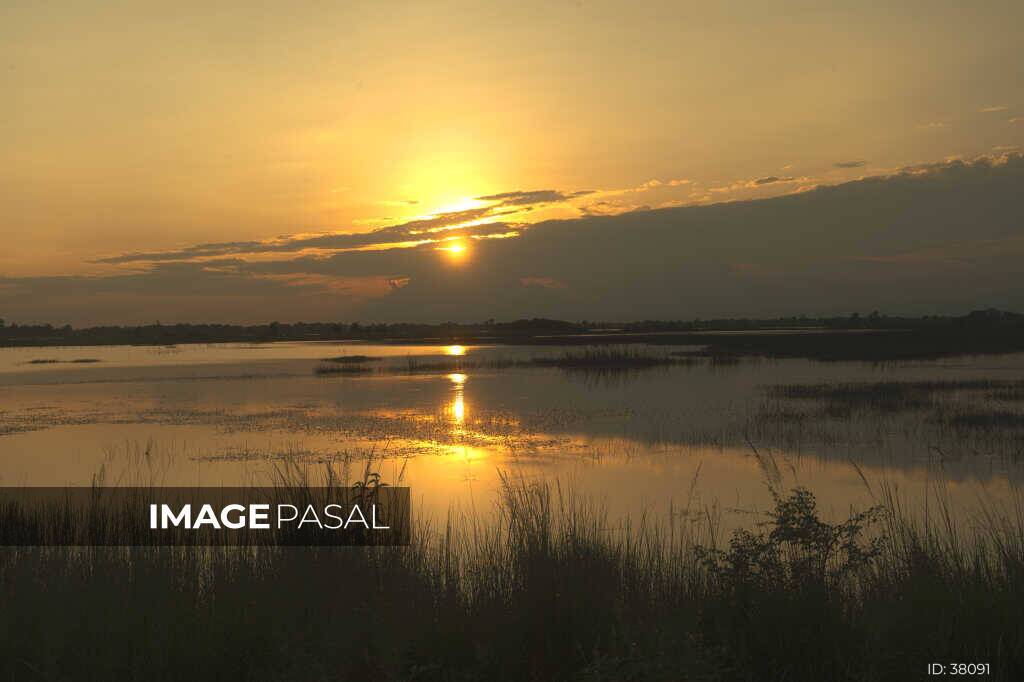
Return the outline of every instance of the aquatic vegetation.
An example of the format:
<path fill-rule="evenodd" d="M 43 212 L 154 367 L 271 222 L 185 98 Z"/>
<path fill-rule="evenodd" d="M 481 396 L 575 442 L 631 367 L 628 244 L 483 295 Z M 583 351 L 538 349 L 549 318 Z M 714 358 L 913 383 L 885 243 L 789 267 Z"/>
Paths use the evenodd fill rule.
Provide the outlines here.
<path fill-rule="evenodd" d="M 854 361 L 880 363 L 962 356 L 1000 354 L 1019 352 L 1024 348 L 1024 327 L 1017 325 L 972 326 L 964 324 L 932 328 L 898 328 L 867 330 L 845 329 L 818 329 L 774 331 L 754 330 L 742 333 L 695 333 L 676 336 L 671 342 L 704 345 L 693 355 L 736 357 L 804 358 L 826 362 Z"/>
<path fill-rule="evenodd" d="M 196 679 L 306 679 L 310 676 L 394 680 L 677 680 L 682 677 L 711 680 L 912 680 L 935 657 L 991 662 L 992 680 L 1017 680 L 1024 669 L 1024 584 L 1024 515 L 991 507 L 985 533 L 964 534 L 940 503 L 924 518 L 910 516 L 893 489 L 880 490 L 879 509 L 857 512 L 836 524 L 820 520 L 813 496 L 801 489 L 780 493 L 757 532 L 738 533 L 721 549 L 713 513 L 688 507 L 668 520 L 612 523 L 600 505 L 555 482 L 531 483 L 505 476 L 494 523 L 455 512 L 439 527 L 418 523 L 411 547 L 287 548 L 9 548 L 0 553 L 0 632 L 0 674 L 19 680 L 27 669 L 40 678 L 150 679 L 156 676 Z M 303 479 L 283 469 L 283 480 L 301 485 Z M 939 640 L 919 633 L 943 631 Z"/>
<path fill-rule="evenodd" d="M 321 363 L 314 368 L 314 374 L 322 376 L 327 375 L 353 375 L 366 374 L 372 372 L 372 368 L 366 366 L 361 364 L 331 364 Z"/>
<path fill-rule="evenodd" d="M 314 369 L 314 375 L 354 375 L 370 373 L 373 369 L 369 364 L 381 362 L 383 358 L 379 357 L 353 354 L 337 356 L 323 359 Z"/>
<path fill-rule="evenodd" d="M 990 392 L 987 396 L 992 400 L 1008 402 L 1024 401 L 1024 382 L 1015 382 L 1014 384 L 1002 386 Z"/>
<path fill-rule="evenodd" d="M 396 371 L 412 374 L 423 373 L 448 373 L 461 370 L 478 368 L 478 362 L 468 360 L 462 356 L 420 358 L 413 356 L 406 356 L 404 364 L 395 367 Z"/>
<path fill-rule="evenodd" d="M 471 370 L 495 370 L 519 368 L 558 368 L 570 370 L 592 370 L 599 371 L 632 370 L 658 366 L 691 365 L 702 362 L 691 358 L 676 357 L 670 354 L 632 346 L 592 345 L 567 350 L 558 355 L 544 354 L 526 358 L 498 356 L 477 357 L 457 356 L 430 356 L 426 357 L 408 356 L 399 364 L 384 363 L 379 370 L 384 373 L 398 373 L 417 374 L 461 372 Z"/>
<path fill-rule="evenodd" d="M 686 364 L 686 361 L 666 353 L 652 352 L 648 349 L 629 346 L 599 345 L 567 350 L 561 354 L 553 357 L 538 357 L 531 359 L 530 364 L 542 367 L 556 367 L 568 369 L 607 368 L 619 368 L 628 369 L 679 364 Z"/>
<path fill-rule="evenodd" d="M 986 412 L 978 411 L 965 411 L 948 415 L 944 419 L 945 423 L 955 428 L 998 429 L 1007 429 L 1024 428 L 1024 413 L 995 410 Z"/>
<path fill-rule="evenodd" d="M 379 362 L 384 358 L 362 355 L 343 355 L 324 359 L 323 362 L 337 363 L 342 364 L 361 364 L 371 362 Z"/>
<path fill-rule="evenodd" d="M 842 443 L 859 443 L 867 445 L 904 440 L 910 449 L 926 442 L 928 449 L 951 453 L 985 454 L 1017 459 L 1024 448 L 1024 412 L 1012 410 L 1014 402 L 997 400 L 996 395 L 1016 395 L 1024 386 L 1021 380 L 965 379 L 961 380 L 854 382 L 773 385 L 763 388 L 766 399 L 756 414 L 746 421 L 745 432 L 764 442 L 789 447 L 799 444 L 833 446 Z"/>
<path fill-rule="evenodd" d="M 40 359 L 33 359 L 28 361 L 27 364 L 35 365 L 50 364 L 60 364 L 64 363 L 69 364 L 92 364 L 101 362 L 101 359 L 89 358 L 80 358 L 68 360 L 64 360 L 48 358 L 42 358 Z"/>
<path fill-rule="evenodd" d="M 989 379 L 967 380 L 901 381 L 820 383 L 816 384 L 786 384 L 771 386 L 765 390 L 769 395 L 794 399 L 808 399 L 852 402 L 869 405 L 881 402 L 887 404 L 932 396 L 936 394 L 960 391 L 1004 390 L 1024 388 L 1024 382 Z"/>
<path fill-rule="evenodd" d="M 540 453 L 539 471 L 555 459 L 614 459 L 612 465 L 653 454 L 684 457 L 690 443 L 729 447 L 755 441 L 765 456 L 758 461 L 777 491 L 769 511 L 729 538 L 714 503 L 628 521 L 554 479 L 564 470 L 551 467 L 546 483 L 505 478 L 492 514 L 454 511 L 439 524 L 420 517 L 410 548 L 293 549 L 0 549 L 0 677 L 68 678 L 148 679 L 167 668 L 168 678 L 287 679 L 366 677 L 385 680 L 593 680 L 912 679 L 935 657 L 992 661 L 993 680 L 1022 678 L 1024 578 L 1023 501 L 981 505 L 984 523 L 934 501 L 922 510 L 883 485 L 875 499 L 847 512 L 844 498 L 815 498 L 802 489 L 783 490 L 770 474 L 810 452 L 812 464 L 896 458 L 900 466 L 978 457 L 1002 489 L 1008 456 L 1024 452 L 1024 433 L 1014 397 L 1024 382 L 1008 378 L 911 380 L 849 381 L 757 385 L 793 375 L 788 360 L 735 367 L 706 358 L 678 356 L 663 366 L 661 348 L 586 348 L 515 356 L 398 357 L 319 364 L 371 380 L 321 381 L 309 376 L 310 360 L 295 362 L 291 382 L 225 383 L 222 401 L 195 402 L 196 384 L 181 382 L 181 396 L 162 388 L 130 401 L 62 403 L 54 399 L 0 413 L 0 430 L 63 423 L 202 425 L 236 437 L 204 441 L 181 454 L 205 462 L 237 462 L 282 472 L 282 480 L 322 467 L 370 471 L 373 459 L 358 450 L 368 439 L 389 439 L 388 467 L 413 457 L 478 448 L 516 458 Z M 625 465 L 603 490 L 633 497 L 653 483 L 664 490 L 678 483 L 665 466 L 654 483 Z M 159 477 L 167 467 L 162 450 L 145 443 L 131 452 L 143 470 Z M 645 384 L 592 395 L 620 377 L 647 376 L 661 392 L 649 403 Z M 466 410 L 454 411 L 454 382 L 443 375 L 458 373 Z M 731 390 L 706 391 L 712 370 Z M 271 443 L 271 434 L 295 439 L 292 447 Z M 923 638 L 922 631 L 944 633 L 940 642 Z M 702 448 L 707 459 L 728 453 Z M 507 376 L 483 369 L 514 368 Z"/>

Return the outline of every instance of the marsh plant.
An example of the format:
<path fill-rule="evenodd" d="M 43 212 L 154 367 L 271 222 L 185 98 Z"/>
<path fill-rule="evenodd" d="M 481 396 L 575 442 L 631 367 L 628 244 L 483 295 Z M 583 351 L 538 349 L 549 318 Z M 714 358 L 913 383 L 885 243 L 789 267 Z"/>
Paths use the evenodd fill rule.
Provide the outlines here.
<path fill-rule="evenodd" d="M 894 489 L 882 489 L 878 508 L 853 513 L 836 523 L 822 519 L 812 493 L 800 488 L 778 493 L 762 521 L 720 546 L 714 513 L 696 508 L 667 518 L 613 521 L 599 504 L 554 481 L 531 481 L 505 476 L 494 516 L 452 511 L 440 526 L 416 521 L 410 547 L 346 547 L 6 548 L 0 555 L 0 675 L 8 679 L 229 680 L 359 679 L 439 681 L 484 680 L 903 680 L 921 677 L 928 661 L 944 659 L 991 663 L 991 680 L 1018 680 L 1024 671 L 1024 503 L 1005 514 L 990 506 L 984 533 L 964 533 L 940 504 L 924 517 L 905 511 Z M 279 472 L 291 484 L 322 483 L 305 469 Z M 369 467 L 355 474 L 360 486 L 378 487 L 380 480 Z"/>
<path fill-rule="evenodd" d="M 1019 380 L 983 379 L 861 382 L 773 385 L 762 387 L 763 401 L 742 426 L 743 433 L 761 442 L 798 451 L 804 449 L 828 451 L 847 446 L 868 446 L 863 454 L 869 457 L 888 443 L 898 443 L 904 457 L 915 449 L 940 454 L 942 458 L 990 456 L 1005 463 L 1019 460 L 1024 450 L 1024 415 L 1018 401 L 1024 383 Z"/>
<path fill-rule="evenodd" d="M 868 539 L 867 535 L 879 521 L 884 508 L 879 506 L 852 515 L 842 523 L 830 524 L 819 517 L 815 496 L 807 488 L 797 487 L 785 497 L 774 491 L 775 508 L 767 513 L 767 520 L 758 523 L 756 531 L 741 529 L 734 531 L 727 550 L 696 546 L 696 552 L 720 588 L 745 590 L 783 587 L 790 590 L 819 589 L 828 590 L 842 587 L 868 570 L 881 554 L 882 542 L 880 536 Z"/>

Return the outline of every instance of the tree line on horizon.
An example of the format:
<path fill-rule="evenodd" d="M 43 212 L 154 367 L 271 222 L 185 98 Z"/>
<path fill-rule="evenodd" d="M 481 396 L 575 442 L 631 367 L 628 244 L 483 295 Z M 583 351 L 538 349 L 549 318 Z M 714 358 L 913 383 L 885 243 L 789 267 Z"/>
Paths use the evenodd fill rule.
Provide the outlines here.
<path fill-rule="evenodd" d="M 744 331 L 782 329 L 921 329 L 946 330 L 1024 328 L 1024 314 L 986 309 L 973 311 L 963 316 L 890 316 L 875 311 L 868 314 L 853 313 L 847 316 L 824 317 L 798 316 L 771 318 L 733 318 L 620 322 L 572 321 L 538 318 L 499 322 L 492 319 L 475 323 L 444 322 L 435 324 L 411 323 L 311 322 L 273 322 L 255 325 L 192 323 L 81 327 L 7 323 L 0 318 L 0 345 L 104 345 L 109 344 L 164 345 L 183 343 L 376 340 L 380 341 L 522 339 L 556 335 L 596 333 L 620 334 L 697 333 L 711 331 Z"/>

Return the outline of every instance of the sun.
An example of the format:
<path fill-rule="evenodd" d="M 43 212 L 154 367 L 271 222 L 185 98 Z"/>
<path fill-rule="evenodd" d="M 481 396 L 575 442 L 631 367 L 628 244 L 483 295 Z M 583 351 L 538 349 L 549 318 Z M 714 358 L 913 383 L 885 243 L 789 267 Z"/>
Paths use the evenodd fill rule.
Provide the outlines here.
<path fill-rule="evenodd" d="M 443 243 L 443 245 L 437 247 L 437 250 L 443 252 L 452 262 L 459 262 L 465 259 L 468 254 L 468 246 L 464 241 L 458 240 L 451 240 Z"/>

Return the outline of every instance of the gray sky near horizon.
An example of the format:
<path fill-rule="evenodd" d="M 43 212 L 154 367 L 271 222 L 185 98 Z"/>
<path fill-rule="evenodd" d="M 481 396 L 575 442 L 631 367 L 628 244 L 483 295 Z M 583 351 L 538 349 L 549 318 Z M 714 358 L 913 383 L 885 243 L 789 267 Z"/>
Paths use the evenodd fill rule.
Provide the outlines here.
<path fill-rule="evenodd" d="M 270 320 L 465 321 L 542 316 L 569 319 L 613 320 L 867 313 L 875 308 L 891 314 L 949 314 L 984 307 L 1024 310 L 1019 264 L 1024 261 L 1024 157 L 1017 155 L 996 161 L 954 162 L 774 198 L 549 221 L 519 228 L 519 237 L 473 241 L 457 263 L 431 243 L 413 247 L 306 254 L 300 246 L 279 242 L 259 247 L 229 243 L 202 245 L 200 259 L 190 250 L 163 254 L 168 260 L 150 261 L 154 254 L 138 254 L 132 270 L 118 275 L 0 278 L 4 314 L 9 320 L 70 322 L 74 324 L 200 321 L 263 322 Z"/>

